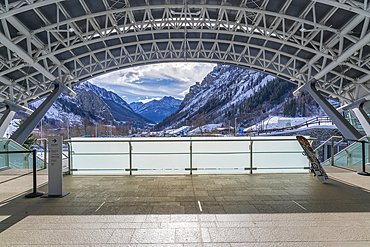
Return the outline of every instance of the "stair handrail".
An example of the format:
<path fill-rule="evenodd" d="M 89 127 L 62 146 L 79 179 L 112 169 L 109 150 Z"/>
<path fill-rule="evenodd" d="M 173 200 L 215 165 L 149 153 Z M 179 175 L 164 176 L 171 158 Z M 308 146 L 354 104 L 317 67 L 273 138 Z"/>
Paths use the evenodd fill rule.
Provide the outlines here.
<path fill-rule="evenodd" d="M 343 136 L 331 136 L 330 138 L 325 141 L 316 148 L 313 150 L 316 152 L 327 143 L 333 139 L 336 138 L 342 138 L 343 140 Z M 342 139 L 341 142 L 343 141 Z"/>
<path fill-rule="evenodd" d="M 348 149 L 358 143 L 356 142 L 355 142 L 351 144 L 345 148 L 334 155 L 333 158 L 334 160 L 335 156 L 336 156 L 342 153 L 343 152 L 347 152 Z M 357 141 L 360 141 L 366 138 L 370 138 L 370 136 L 366 136 L 366 135 L 364 136 Z M 320 163 L 322 164 L 330 160 L 331 158 L 331 157 L 322 162 Z"/>
<path fill-rule="evenodd" d="M 26 151 L 28 150 L 28 149 L 18 143 L 11 139 L 4 139 L 5 142 L 6 140 L 6 144 L 4 145 L 8 146 L 11 141 L 13 143 L 22 149 Z M 37 156 L 35 157 L 38 158 L 40 160 L 44 161 L 41 157 Z M 42 167 L 45 168 L 46 168 L 46 166 Z"/>
<path fill-rule="evenodd" d="M 333 126 L 333 123 L 329 117 L 315 117 L 296 125 L 290 127 L 284 128 L 277 128 L 260 130 L 260 133 L 264 133 L 288 130 L 292 130 L 297 129 L 303 126 L 308 126 L 317 123 L 324 123 L 331 122 Z M 253 133 L 256 131 L 252 130 L 250 130 L 245 133 Z"/>

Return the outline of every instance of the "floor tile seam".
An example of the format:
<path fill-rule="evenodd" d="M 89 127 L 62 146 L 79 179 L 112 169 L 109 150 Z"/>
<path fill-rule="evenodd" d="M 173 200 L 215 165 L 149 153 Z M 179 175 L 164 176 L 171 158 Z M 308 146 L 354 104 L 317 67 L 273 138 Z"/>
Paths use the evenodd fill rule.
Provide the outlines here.
<path fill-rule="evenodd" d="M 199 222 L 201 222 L 200 215 L 201 212 L 199 212 L 197 206 L 198 208 L 197 201 L 198 203 L 198 198 L 196 194 L 196 189 L 195 189 L 193 177 L 191 175 L 191 181 L 193 190 L 193 194 L 195 199 L 195 204 L 196 204 L 195 206 L 197 210 L 197 218 L 198 228 L 200 235 L 201 243 L 203 247 L 203 243 L 205 242 L 204 239 L 201 223 Z M 209 231 L 208 230 L 209 238 L 211 238 L 210 233 L 209 235 Z"/>

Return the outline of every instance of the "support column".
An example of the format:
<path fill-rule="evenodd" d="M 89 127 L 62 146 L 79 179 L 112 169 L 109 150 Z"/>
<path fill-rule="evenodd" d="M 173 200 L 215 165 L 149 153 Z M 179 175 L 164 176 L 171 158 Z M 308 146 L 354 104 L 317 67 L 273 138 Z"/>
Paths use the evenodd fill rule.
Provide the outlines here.
<path fill-rule="evenodd" d="M 362 108 L 363 107 L 360 107 L 352 109 L 362 126 L 367 136 L 370 136 L 370 119 L 368 115 L 366 113 Z"/>
<path fill-rule="evenodd" d="M 359 103 L 358 107 L 351 109 L 353 110 L 355 114 L 362 126 L 367 136 L 370 136 L 370 118 L 366 113 L 363 108 L 363 106 L 365 102 L 364 102 L 360 104 Z"/>
<path fill-rule="evenodd" d="M 363 108 L 365 103 L 367 102 L 366 99 L 363 98 L 350 104 L 343 106 L 337 109 L 339 112 L 347 110 L 352 110 L 355 114 L 357 118 L 361 124 L 367 136 L 370 136 L 370 118 L 367 114 Z"/>
<path fill-rule="evenodd" d="M 12 110 L 11 110 L 9 106 L 6 106 L 6 110 L 0 120 L 0 137 L 3 137 L 8 127 L 16 112 Z"/>
<path fill-rule="evenodd" d="M 4 100 L 3 102 L 6 106 L 6 109 L 3 115 L 0 120 L 0 137 L 4 136 L 5 133 L 10 123 L 14 116 L 17 111 L 22 111 L 26 113 L 27 114 L 31 114 L 34 112 L 33 111 L 25 107 L 17 105 L 8 100 Z"/>
<path fill-rule="evenodd" d="M 36 126 L 52 105 L 63 91 L 67 91 L 75 93 L 60 82 L 58 81 L 56 82 L 55 83 L 55 87 L 53 91 L 45 100 L 26 120 L 12 135 L 10 138 L 20 144 L 23 144 Z"/>
<path fill-rule="evenodd" d="M 337 111 L 317 90 L 315 86 L 316 79 L 312 79 L 300 88 L 299 91 L 300 91 L 304 90 L 308 92 L 320 106 L 330 118 L 340 131 L 346 139 L 358 140 L 362 137 L 360 133 Z"/>

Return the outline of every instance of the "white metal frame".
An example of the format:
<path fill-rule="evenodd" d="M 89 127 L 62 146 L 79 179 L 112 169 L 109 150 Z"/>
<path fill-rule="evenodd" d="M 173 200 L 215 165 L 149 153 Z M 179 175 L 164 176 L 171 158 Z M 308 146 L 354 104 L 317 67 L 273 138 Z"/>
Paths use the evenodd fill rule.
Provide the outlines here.
<path fill-rule="evenodd" d="M 151 0 L 145 0 L 145 4 L 138 6 L 131 6 L 131 0 L 99 0 L 106 6 L 104 11 L 94 12 L 90 9 L 88 0 L 79 0 L 78 4 L 85 10 L 80 16 L 72 17 L 62 0 L 26 0 L 10 3 L 4 0 L 4 4 L 0 6 L 0 16 L 2 32 L 0 32 L 0 50 L 6 50 L 6 56 L 0 56 L 0 99 L 23 105 L 48 95 L 53 89 L 53 82 L 57 80 L 69 87 L 79 82 L 107 72 L 131 66 L 160 62 L 209 62 L 224 63 L 256 69 L 278 76 L 301 86 L 312 79 L 316 79 L 318 90 L 346 104 L 365 98 L 370 98 L 370 57 L 368 53 L 370 39 L 369 26 L 370 15 L 368 1 L 332 0 L 301 1 L 305 8 L 298 17 L 286 14 L 293 1 L 288 0 L 278 9 L 272 11 L 266 9 L 270 0 L 257 1 L 243 0 L 239 6 L 232 6 L 225 0 L 221 0 L 219 5 L 210 5 L 207 0 L 192 1 L 198 4 L 171 4 L 171 0 L 163 0 L 163 5 L 153 5 Z M 18 15 L 32 10 L 38 17 L 42 24 L 39 29 L 29 30 Z M 337 30 L 326 23 L 341 10 L 354 15 L 347 23 Z M 44 6 L 53 6 L 56 10 L 56 22 L 52 22 L 42 10 Z M 331 9 L 318 20 L 316 4 L 323 4 Z M 357 26 L 363 26 L 360 33 L 353 32 Z M 19 31 L 15 35 L 10 32 L 15 29 Z M 83 54 L 76 54 L 77 50 L 83 50 Z M 14 72 L 22 75 L 13 78 Z M 44 43 L 40 37 L 47 37 Z"/>

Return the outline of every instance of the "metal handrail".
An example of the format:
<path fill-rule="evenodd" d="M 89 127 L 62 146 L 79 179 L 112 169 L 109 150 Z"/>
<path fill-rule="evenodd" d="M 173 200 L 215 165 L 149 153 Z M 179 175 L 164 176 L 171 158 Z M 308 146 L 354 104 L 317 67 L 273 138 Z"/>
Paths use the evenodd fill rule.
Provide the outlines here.
<path fill-rule="evenodd" d="M 293 130 L 300 128 L 304 126 L 308 126 L 314 124 L 327 123 L 331 122 L 333 126 L 333 123 L 329 117 L 315 117 L 299 124 L 289 127 L 281 128 L 277 128 L 260 130 L 258 133 L 265 133 L 278 131 Z M 253 130 L 250 130 L 245 133 L 254 133 L 257 131 Z"/>
<path fill-rule="evenodd" d="M 333 136 L 328 139 L 323 143 L 313 150 L 315 151 L 315 152 L 322 147 L 327 143 L 333 139 L 336 138 L 342 138 L 343 140 L 343 136 Z"/>
<path fill-rule="evenodd" d="M 351 147 L 353 146 L 358 142 L 355 142 L 351 144 L 344 149 L 340 151 L 333 156 L 333 160 L 335 157 L 336 156 L 342 153 L 343 152 L 347 152 L 348 154 L 347 150 Z M 368 136 L 364 136 L 357 141 L 360 141 L 366 138 L 370 138 Z M 322 164 L 330 160 L 332 157 L 329 158 L 321 163 Z"/>
<path fill-rule="evenodd" d="M 69 143 L 78 142 L 151 142 L 149 141 L 158 142 L 190 142 L 188 141 L 197 142 L 214 142 L 241 141 L 292 141 L 296 141 L 298 140 L 294 138 L 290 139 L 265 139 L 267 138 L 259 139 L 252 139 L 250 136 L 248 140 L 246 137 L 237 137 L 234 139 L 230 139 L 226 138 L 222 139 L 209 139 L 205 140 L 199 139 L 185 139 L 188 137 L 174 138 L 171 140 L 162 140 L 154 138 L 149 138 L 143 137 L 145 138 L 139 138 L 124 140 L 115 140 L 105 139 L 103 138 L 98 140 L 96 139 L 91 138 L 87 138 L 83 140 L 74 140 L 70 139 L 64 141 Z M 307 138 L 307 140 L 312 141 L 317 141 L 320 139 L 312 138 Z"/>

